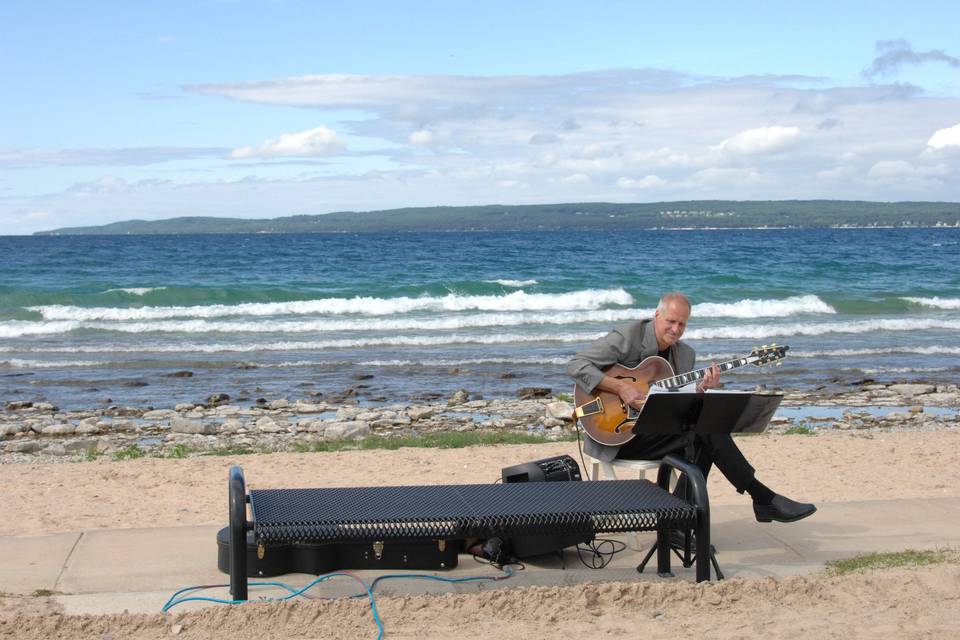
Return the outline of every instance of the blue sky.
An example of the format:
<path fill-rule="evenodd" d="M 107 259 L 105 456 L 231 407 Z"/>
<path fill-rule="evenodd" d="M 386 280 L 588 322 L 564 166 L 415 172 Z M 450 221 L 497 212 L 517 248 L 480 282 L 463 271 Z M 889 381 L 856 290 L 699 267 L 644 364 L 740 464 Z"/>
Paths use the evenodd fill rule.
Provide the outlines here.
<path fill-rule="evenodd" d="M 421 205 L 706 199 L 832 198 L 878 200 L 960 200 L 960 2 L 745 2 L 731 3 L 593 2 L 310 2 L 278 1 L 32 2 L 8 0 L 0 5 L 0 61 L 5 99 L 0 103 L 0 234 L 19 234 L 58 227 L 192 215 L 262 217 Z"/>

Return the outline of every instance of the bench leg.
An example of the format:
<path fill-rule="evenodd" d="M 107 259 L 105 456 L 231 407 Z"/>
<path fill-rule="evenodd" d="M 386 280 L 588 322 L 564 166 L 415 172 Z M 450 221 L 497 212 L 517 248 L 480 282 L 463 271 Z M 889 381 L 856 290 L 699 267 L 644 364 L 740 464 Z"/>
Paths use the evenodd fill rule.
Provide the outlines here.
<path fill-rule="evenodd" d="M 669 539 L 669 529 L 657 529 L 657 540 L 656 544 L 657 554 L 657 572 L 660 577 L 674 577 L 671 568 L 671 557 L 670 559 L 671 545 Z"/>
<path fill-rule="evenodd" d="M 230 592 L 234 600 L 243 601 L 248 600 L 247 555 L 247 543 L 246 499 L 245 482 L 242 470 L 239 466 L 235 466 L 230 469 L 228 492 L 229 497 L 230 571 Z"/>
<path fill-rule="evenodd" d="M 665 457 L 658 473 L 658 485 L 666 490 L 669 486 L 670 468 L 674 468 L 687 475 L 687 490 L 697 512 L 696 535 L 696 578 L 697 582 L 710 580 L 711 559 L 710 528 L 710 515 L 709 502 L 705 480 L 699 468 L 675 455 L 671 454 Z"/>

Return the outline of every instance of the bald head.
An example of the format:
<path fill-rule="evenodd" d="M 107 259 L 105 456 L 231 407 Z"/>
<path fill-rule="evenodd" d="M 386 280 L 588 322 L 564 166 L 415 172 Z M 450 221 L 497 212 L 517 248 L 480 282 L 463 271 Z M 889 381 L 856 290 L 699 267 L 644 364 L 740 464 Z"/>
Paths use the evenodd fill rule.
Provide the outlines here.
<path fill-rule="evenodd" d="M 659 303 L 654 316 L 654 329 L 659 349 L 663 351 L 679 341 L 685 330 L 691 310 L 690 302 L 683 293 L 675 292 L 664 294 Z"/>
<path fill-rule="evenodd" d="M 661 297 L 656 310 L 661 312 L 667 309 L 667 307 L 676 304 L 685 307 L 688 315 L 692 307 L 688 299 L 683 293 L 677 292 L 667 292 Z"/>

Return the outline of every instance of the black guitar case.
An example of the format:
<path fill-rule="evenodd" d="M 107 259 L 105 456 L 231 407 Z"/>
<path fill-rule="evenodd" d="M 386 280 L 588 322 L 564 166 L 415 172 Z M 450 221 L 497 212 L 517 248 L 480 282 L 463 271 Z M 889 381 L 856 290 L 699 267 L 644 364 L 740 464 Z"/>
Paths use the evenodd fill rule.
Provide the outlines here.
<path fill-rule="evenodd" d="M 253 531 L 247 531 L 247 577 L 267 577 L 293 573 L 301 573 L 318 575 L 344 569 L 408 569 L 443 570 L 455 568 L 458 563 L 458 555 L 463 549 L 463 540 L 416 542 L 297 544 L 265 547 L 262 559 L 258 555 L 258 549 L 253 539 Z M 218 568 L 221 572 L 230 573 L 229 527 L 225 527 L 217 533 L 218 557 Z"/>

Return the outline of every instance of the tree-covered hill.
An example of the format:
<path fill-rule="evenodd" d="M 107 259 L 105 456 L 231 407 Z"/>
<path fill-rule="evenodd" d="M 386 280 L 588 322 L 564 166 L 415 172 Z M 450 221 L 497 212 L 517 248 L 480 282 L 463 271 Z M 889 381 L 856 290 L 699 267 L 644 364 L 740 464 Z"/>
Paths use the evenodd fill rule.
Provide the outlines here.
<path fill-rule="evenodd" d="M 824 200 L 790 201 L 690 201 L 643 203 L 576 203 L 537 205 L 494 205 L 451 207 L 444 206 L 409 208 L 362 212 L 348 211 L 316 215 L 297 215 L 267 219 L 251 219 L 204 217 L 182 217 L 155 221 L 131 220 L 99 226 L 64 228 L 41 232 L 36 235 L 125 234 L 271 233 L 446 231 L 519 231 L 549 229 L 584 229 L 699 228 L 874 226 L 960 226 L 960 203 L 922 202 L 883 203 L 879 202 Z"/>

